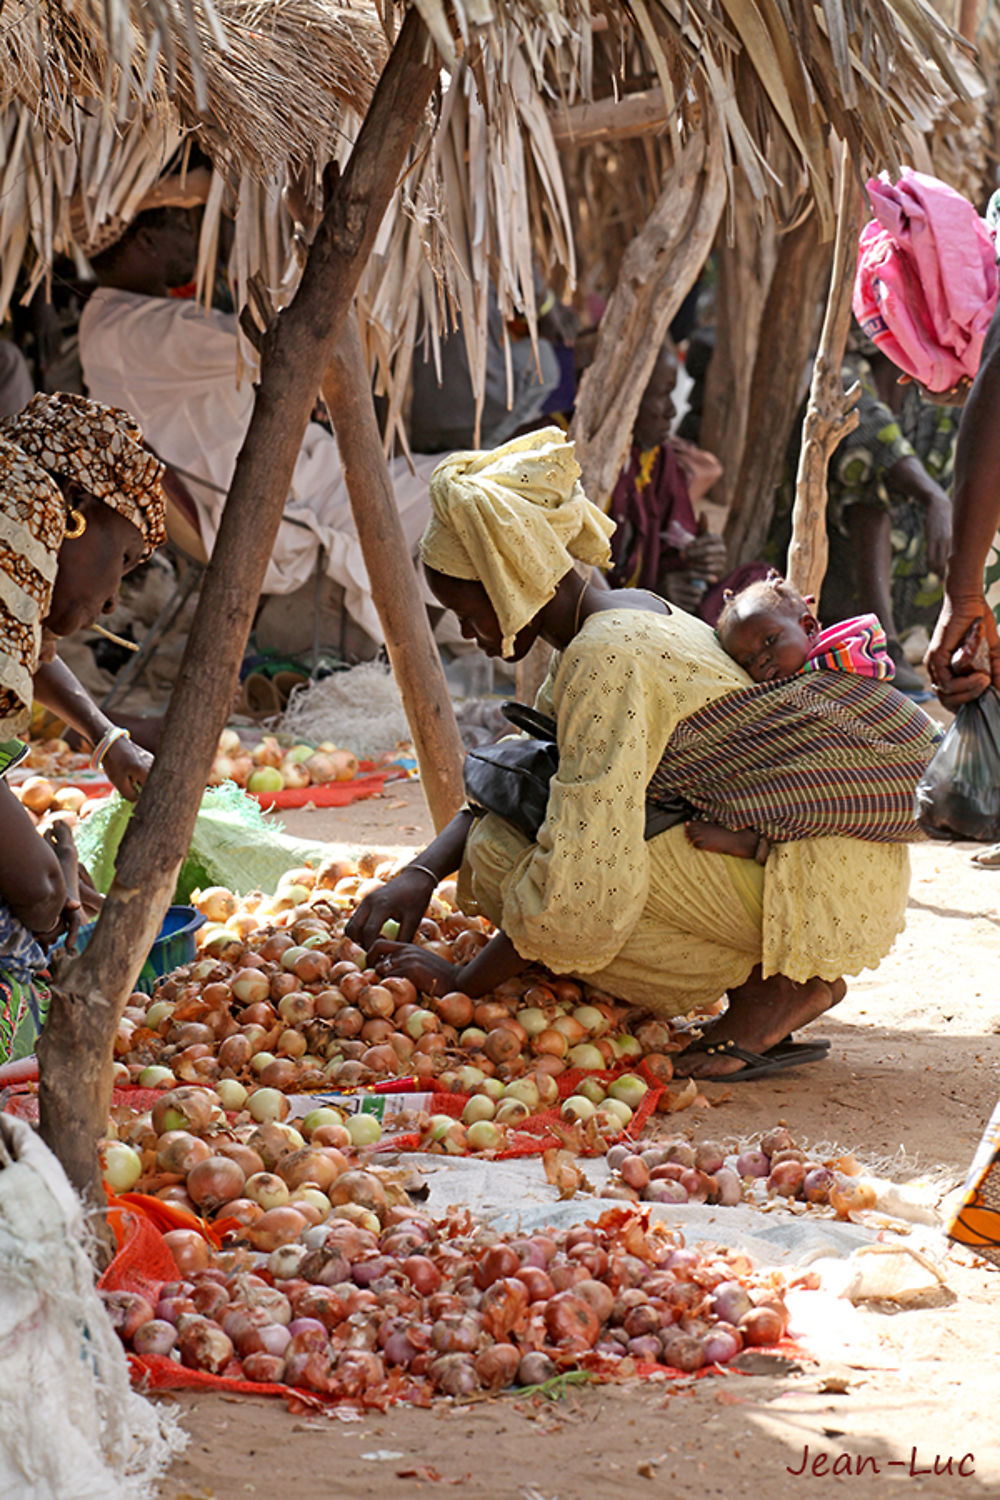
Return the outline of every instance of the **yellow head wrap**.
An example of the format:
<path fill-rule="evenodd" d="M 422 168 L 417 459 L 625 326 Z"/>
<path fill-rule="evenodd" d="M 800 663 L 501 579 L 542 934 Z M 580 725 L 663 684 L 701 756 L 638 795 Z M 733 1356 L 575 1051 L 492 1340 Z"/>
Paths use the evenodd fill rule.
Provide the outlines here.
<path fill-rule="evenodd" d="M 487 452 L 456 452 L 436 466 L 430 484 L 432 516 L 421 542 L 421 557 L 429 567 L 448 576 L 481 582 L 501 624 L 503 656 L 511 656 L 516 635 L 555 594 L 556 585 L 577 560 L 599 568 L 608 565 L 614 523 L 587 499 L 579 482 L 580 469 L 571 443 L 559 428 L 551 427 L 524 435 Z"/>

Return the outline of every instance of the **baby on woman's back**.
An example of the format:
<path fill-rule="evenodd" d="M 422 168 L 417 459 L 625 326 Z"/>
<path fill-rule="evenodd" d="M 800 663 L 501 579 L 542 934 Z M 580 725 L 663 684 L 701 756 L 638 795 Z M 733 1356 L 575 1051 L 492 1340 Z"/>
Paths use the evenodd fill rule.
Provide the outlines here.
<path fill-rule="evenodd" d="M 716 626 L 716 635 L 725 652 L 757 683 L 780 682 L 805 672 L 828 670 L 847 672 L 886 682 L 894 676 L 894 665 L 888 653 L 885 632 L 874 613 L 853 617 L 823 630 L 813 612 L 815 600 L 801 594 L 774 570 L 767 577 L 726 598 Z M 696 847 L 765 862 L 770 846 L 768 839 L 750 829 L 735 831 L 708 822 L 694 821 L 686 825 L 687 836 Z"/>

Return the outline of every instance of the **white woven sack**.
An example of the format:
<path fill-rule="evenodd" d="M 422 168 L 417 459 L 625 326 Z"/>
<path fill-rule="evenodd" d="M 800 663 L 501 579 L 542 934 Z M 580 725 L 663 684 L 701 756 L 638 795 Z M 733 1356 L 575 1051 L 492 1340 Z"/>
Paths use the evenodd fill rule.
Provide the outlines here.
<path fill-rule="evenodd" d="M 148 1500 L 171 1457 L 186 1441 L 173 1418 L 130 1389 L 126 1357 L 94 1288 L 93 1268 L 85 1251 L 83 1210 L 58 1161 L 26 1123 L 0 1114 L 0 1413 L 0 1494 L 7 1500 Z"/>

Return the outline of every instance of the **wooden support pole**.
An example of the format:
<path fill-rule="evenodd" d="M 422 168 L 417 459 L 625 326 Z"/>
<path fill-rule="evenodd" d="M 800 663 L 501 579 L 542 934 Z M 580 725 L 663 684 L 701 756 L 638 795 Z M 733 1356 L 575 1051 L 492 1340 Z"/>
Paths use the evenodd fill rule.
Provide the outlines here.
<path fill-rule="evenodd" d="M 379 433 L 356 320 L 348 317 L 322 384 L 322 394 L 332 418 L 354 520 L 389 657 L 413 739 L 423 789 L 437 832 L 458 812 L 463 800 L 462 766 L 464 753 L 444 674 L 399 515 Z"/>
<path fill-rule="evenodd" d="M 704 381 L 698 444 L 721 462 L 723 473 L 712 487 L 711 502 L 728 510 L 742 498 L 738 486 L 740 465 L 750 433 L 756 434 L 748 422 L 758 350 L 767 337 L 764 311 L 783 237 L 770 214 L 763 217 L 747 176 L 739 172 L 734 178 L 715 246 L 716 285 L 714 342 Z"/>
<path fill-rule="evenodd" d="M 979 0 L 959 0 L 956 28 L 961 36 L 970 43 L 975 43 L 979 25 L 979 17 L 980 7 Z"/>
<path fill-rule="evenodd" d="M 828 545 L 826 529 L 827 475 L 830 457 L 840 441 L 858 425 L 858 415 L 854 407 L 861 389 L 857 383 L 845 394 L 841 372 L 851 314 L 851 298 L 855 276 L 862 197 L 855 177 L 849 145 L 842 143 L 837 226 L 828 297 L 803 428 L 787 568 L 788 579 L 800 593 L 819 597 L 827 565 Z"/>
<path fill-rule="evenodd" d="M 582 379 L 570 432 L 582 471 L 582 484 L 588 496 L 598 505 L 608 504 L 631 441 L 632 430 L 642 395 L 673 316 L 698 275 L 710 251 L 725 202 L 727 182 L 721 142 L 713 118 L 710 130 L 689 142 L 682 151 L 650 215 L 625 252 L 617 281 L 600 323 L 594 360 Z"/>
<path fill-rule="evenodd" d="M 668 122 L 669 114 L 662 88 L 658 87 L 617 97 L 571 105 L 557 105 L 549 111 L 549 120 L 554 140 L 558 146 L 582 147 L 596 143 L 625 139 L 659 130 Z"/>
<path fill-rule="evenodd" d="M 105 1130 L 111 1098 L 113 1041 L 120 1014 L 170 901 L 190 839 L 219 734 L 227 717 L 250 625 L 287 496 L 305 427 L 380 225 L 421 124 L 439 72 L 418 11 L 409 10 L 404 21 L 343 174 L 332 191 L 294 299 L 265 333 L 253 414 L 240 454 L 169 710 L 160 752 L 119 851 L 114 881 L 89 946 L 82 955 L 57 964 L 48 1020 L 39 1041 L 41 1134 L 60 1159 L 73 1185 L 104 1212 L 96 1143 Z"/>
<path fill-rule="evenodd" d="M 809 359 L 815 347 L 832 260 L 832 246 L 820 242 L 818 215 L 810 214 L 781 237 L 760 325 L 760 335 L 750 374 L 743 446 L 728 491 L 732 501 L 724 533 L 730 559 L 733 564 L 759 559 L 765 547 L 791 437 L 806 393 Z"/>

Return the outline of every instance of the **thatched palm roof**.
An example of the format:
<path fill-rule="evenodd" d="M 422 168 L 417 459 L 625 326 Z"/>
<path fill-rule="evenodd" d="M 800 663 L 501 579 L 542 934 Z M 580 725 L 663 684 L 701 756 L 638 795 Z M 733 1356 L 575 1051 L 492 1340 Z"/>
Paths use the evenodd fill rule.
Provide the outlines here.
<path fill-rule="evenodd" d="M 907 131 L 924 130 L 968 93 L 956 67 L 959 43 L 925 0 L 611 0 L 598 12 L 583 0 L 415 0 L 445 66 L 437 117 L 418 143 L 360 293 L 370 357 L 377 357 L 390 386 L 393 366 L 407 359 L 422 308 L 431 329 L 459 309 L 475 373 L 485 356 L 485 290 L 491 275 L 505 309 L 518 304 L 533 313 L 532 258 L 539 254 L 572 270 L 572 226 L 554 128 L 563 134 L 581 101 L 643 89 L 659 91 L 663 122 L 656 159 L 668 163 L 681 141 L 709 121 L 722 127 L 728 170 L 744 172 L 755 196 L 785 216 L 806 191 L 828 229 L 832 226 L 830 130 L 849 141 L 862 170 L 892 167 L 906 152 Z M 203 235 L 203 280 L 213 264 L 218 215 L 225 201 L 237 214 L 233 272 L 238 295 L 257 268 L 276 292 L 294 284 L 291 220 L 281 196 L 289 177 L 315 188 L 328 161 L 345 159 L 383 63 L 394 19 L 391 8 L 317 0 L 71 0 L 39 8 L 25 0 L 7 1 L 0 41 L 0 317 L 23 264 L 32 288 L 46 275 L 56 251 L 74 250 L 69 206 L 75 197 L 91 228 L 111 216 L 131 214 L 179 141 L 193 136 L 212 159 L 217 173 Z"/>

